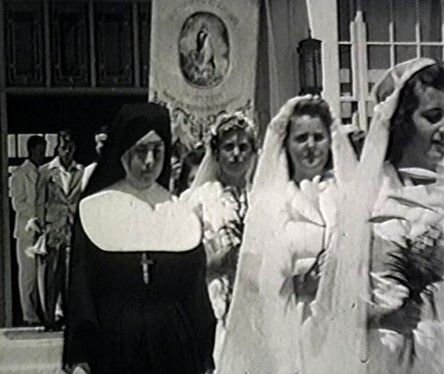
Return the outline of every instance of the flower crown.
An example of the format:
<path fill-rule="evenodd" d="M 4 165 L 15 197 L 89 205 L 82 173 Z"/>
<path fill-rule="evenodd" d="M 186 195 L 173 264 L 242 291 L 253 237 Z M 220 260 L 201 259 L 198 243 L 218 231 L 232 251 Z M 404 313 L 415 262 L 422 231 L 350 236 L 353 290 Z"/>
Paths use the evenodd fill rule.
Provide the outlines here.
<path fill-rule="evenodd" d="M 216 123 L 210 127 L 210 134 L 211 138 L 216 138 L 222 134 L 227 132 L 233 129 L 240 129 L 249 133 L 251 133 L 255 138 L 255 125 L 246 115 L 241 112 L 234 112 L 232 113 L 226 113 L 221 115 L 216 119 Z"/>

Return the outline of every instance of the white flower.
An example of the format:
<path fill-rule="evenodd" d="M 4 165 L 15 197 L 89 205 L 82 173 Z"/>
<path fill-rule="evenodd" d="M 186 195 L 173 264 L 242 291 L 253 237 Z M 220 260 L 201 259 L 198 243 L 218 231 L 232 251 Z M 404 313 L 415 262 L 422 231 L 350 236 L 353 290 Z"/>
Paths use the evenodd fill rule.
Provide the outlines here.
<path fill-rule="evenodd" d="M 290 183 L 287 192 L 289 196 L 293 196 L 288 205 L 288 212 L 291 220 L 296 222 L 299 221 L 312 223 L 319 226 L 325 226 L 324 220 L 319 209 L 319 197 L 325 186 L 324 184 L 320 184 L 318 179 L 313 181 L 303 180 L 300 184 L 299 189 L 294 183 Z"/>
<path fill-rule="evenodd" d="M 235 220 L 237 216 L 235 211 L 236 206 L 234 201 L 225 195 L 222 186 L 219 182 L 208 182 L 193 190 L 186 191 L 181 195 L 180 200 L 185 201 L 193 207 L 204 223 L 205 238 L 209 240 L 215 236 L 221 228 L 225 226 L 231 221 Z"/>
<path fill-rule="evenodd" d="M 373 294 L 375 302 L 381 307 L 385 308 L 388 310 L 395 310 L 401 307 L 405 300 L 409 296 L 409 292 L 408 288 L 386 277 L 384 273 L 371 273 L 372 281 L 373 279 L 374 287 Z"/>
<path fill-rule="evenodd" d="M 439 185 L 434 187 L 421 185 L 395 188 L 391 185 L 389 180 L 385 177 L 376 208 L 371 219 L 375 222 L 374 229 L 374 233 L 384 239 L 394 242 L 403 247 L 407 247 L 406 243 L 406 239 L 414 240 L 425 233 L 426 233 L 430 226 L 444 227 L 443 190 Z"/>
<path fill-rule="evenodd" d="M 392 330 L 383 329 L 379 329 L 380 339 L 382 344 L 388 347 L 388 348 L 391 352 L 395 352 L 402 348 L 404 344 L 404 337 L 400 334 Z"/>

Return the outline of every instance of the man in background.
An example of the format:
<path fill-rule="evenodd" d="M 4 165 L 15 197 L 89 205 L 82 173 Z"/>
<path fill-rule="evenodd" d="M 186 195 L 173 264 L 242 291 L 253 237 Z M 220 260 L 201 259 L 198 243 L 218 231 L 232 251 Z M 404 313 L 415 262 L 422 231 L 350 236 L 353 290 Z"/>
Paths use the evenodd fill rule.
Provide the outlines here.
<path fill-rule="evenodd" d="M 46 147 L 46 142 L 44 138 L 40 136 L 31 136 L 27 142 L 28 157 L 12 174 L 10 184 L 10 190 L 13 208 L 16 214 L 15 219 L 14 236 L 17 240 L 16 245 L 18 268 L 18 278 L 20 299 L 24 324 L 30 326 L 40 325 L 38 295 L 36 259 L 26 255 L 25 251 L 34 244 L 34 233 L 27 231 L 26 226 L 27 222 L 34 216 L 36 195 L 36 187 L 38 176 L 38 169 L 44 162 Z"/>
<path fill-rule="evenodd" d="M 62 321 L 57 323 L 55 319 L 56 305 L 59 297 L 61 297 L 63 310 L 66 285 L 67 273 L 72 232 L 72 227 L 80 196 L 83 173 L 83 166 L 74 161 L 75 144 L 70 132 L 65 130 L 58 133 L 57 138 L 56 157 L 51 161 L 40 168 L 36 194 L 36 203 L 35 228 L 45 240 L 45 245 L 39 248 L 35 254 L 37 258 L 37 270 L 40 300 L 42 305 L 46 330 L 57 330 L 61 328 Z"/>
<path fill-rule="evenodd" d="M 108 138 L 108 133 L 109 129 L 105 126 L 101 126 L 94 134 L 95 145 L 95 149 L 98 157 L 100 157 L 101 152 Z M 94 161 L 85 168 L 82 180 L 82 191 L 85 189 L 90 178 L 97 165 L 97 161 Z"/>

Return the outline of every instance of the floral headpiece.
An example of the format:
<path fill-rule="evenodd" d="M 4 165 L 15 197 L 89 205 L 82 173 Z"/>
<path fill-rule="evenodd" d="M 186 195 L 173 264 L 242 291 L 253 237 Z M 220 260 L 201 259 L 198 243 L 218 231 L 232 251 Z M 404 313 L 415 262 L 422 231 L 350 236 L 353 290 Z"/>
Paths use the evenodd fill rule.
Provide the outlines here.
<path fill-rule="evenodd" d="M 220 115 L 217 119 L 215 125 L 211 127 L 209 132 L 210 142 L 215 146 L 223 134 L 234 129 L 238 129 L 248 134 L 255 143 L 256 135 L 256 131 L 254 123 L 246 116 L 241 112 L 233 112 L 235 113 L 224 114 Z"/>
<path fill-rule="evenodd" d="M 251 120 L 245 115 L 241 112 L 235 112 L 228 114 L 228 113 L 220 115 L 217 119 L 215 125 L 211 127 L 211 135 L 216 136 L 221 133 L 229 131 L 235 128 L 239 128 L 243 130 L 249 130 L 254 131 L 255 126 Z"/>
<path fill-rule="evenodd" d="M 231 130 L 237 129 L 244 132 L 250 139 L 255 151 L 257 149 L 256 138 L 256 130 L 253 122 L 240 111 L 235 112 L 227 113 L 221 113 L 216 117 L 214 125 L 206 129 L 204 140 L 206 146 L 205 155 L 199 167 L 194 181 L 191 188 L 196 188 L 210 181 L 218 181 L 219 166 L 218 161 L 216 156 L 221 136 Z"/>

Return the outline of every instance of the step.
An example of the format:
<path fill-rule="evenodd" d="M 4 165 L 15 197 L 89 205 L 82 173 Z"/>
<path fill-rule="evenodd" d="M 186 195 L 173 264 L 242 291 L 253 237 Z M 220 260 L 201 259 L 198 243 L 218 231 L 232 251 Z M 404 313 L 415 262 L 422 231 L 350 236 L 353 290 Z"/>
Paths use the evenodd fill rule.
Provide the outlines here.
<path fill-rule="evenodd" d="M 59 374 L 63 373 L 61 366 L 61 361 L 63 345 L 63 332 L 44 332 L 42 328 L 8 328 L 6 329 L 0 329 L 0 374 Z"/>

